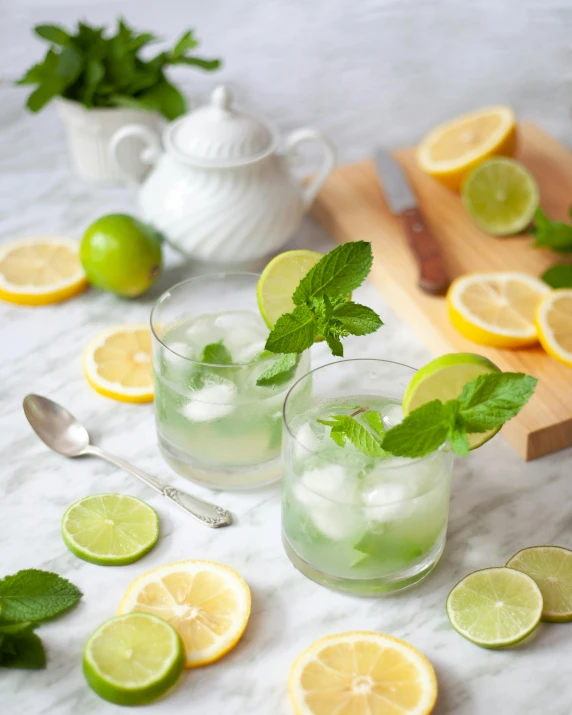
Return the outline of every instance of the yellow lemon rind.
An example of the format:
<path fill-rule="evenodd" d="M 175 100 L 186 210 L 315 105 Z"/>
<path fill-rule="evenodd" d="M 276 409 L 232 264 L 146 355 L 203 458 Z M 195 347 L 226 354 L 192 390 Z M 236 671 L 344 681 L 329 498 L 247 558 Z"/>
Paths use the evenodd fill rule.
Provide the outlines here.
<path fill-rule="evenodd" d="M 572 289 L 557 289 L 549 293 L 538 305 L 535 318 L 539 341 L 545 351 L 551 356 L 568 367 L 572 367 L 572 354 L 562 348 L 554 339 L 553 332 L 547 324 L 546 316 L 555 299 L 563 295 L 572 296 Z"/>

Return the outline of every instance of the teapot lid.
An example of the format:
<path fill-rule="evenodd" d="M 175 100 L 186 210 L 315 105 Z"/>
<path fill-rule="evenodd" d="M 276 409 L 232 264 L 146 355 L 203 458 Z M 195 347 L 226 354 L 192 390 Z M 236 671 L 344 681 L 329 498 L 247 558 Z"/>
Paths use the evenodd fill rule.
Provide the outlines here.
<path fill-rule="evenodd" d="M 168 126 L 164 138 L 167 151 L 183 161 L 206 167 L 229 167 L 253 162 L 271 153 L 275 148 L 277 141 L 275 130 L 262 120 L 237 110 L 233 105 L 232 93 L 225 86 L 217 86 L 212 93 L 210 103 L 180 118 Z"/>

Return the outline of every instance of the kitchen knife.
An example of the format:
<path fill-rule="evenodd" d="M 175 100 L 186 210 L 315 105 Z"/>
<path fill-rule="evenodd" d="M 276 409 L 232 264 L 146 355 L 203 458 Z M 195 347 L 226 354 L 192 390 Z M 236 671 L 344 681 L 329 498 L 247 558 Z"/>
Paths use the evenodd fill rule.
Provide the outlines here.
<path fill-rule="evenodd" d="M 420 211 L 416 197 L 403 170 L 399 164 L 387 151 L 377 150 L 375 157 L 376 166 L 384 188 L 387 201 L 392 212 L 402 220 L 408 242 L 418 264 L 419 268 L 418 286 L 425 292 L 436 295 L 444 293 L 449 286 L 450 282 L 442 254 L 437 242 L 429 230 Z"/>

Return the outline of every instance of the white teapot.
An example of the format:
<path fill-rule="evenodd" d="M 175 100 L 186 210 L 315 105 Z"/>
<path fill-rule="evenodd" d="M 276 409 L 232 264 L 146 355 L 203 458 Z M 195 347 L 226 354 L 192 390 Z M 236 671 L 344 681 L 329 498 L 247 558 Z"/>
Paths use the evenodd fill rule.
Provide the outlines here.
<path fill-rule="evenodd" d="M 121 163 L 121 142 L 128 137 L 136 137 L 145 144 L 142 160 L 155 166 L 138 190 L 138 201 L 143 218 L 157 228 L 169 242 L 189 257 L 200 261 L 220 263 L 245 263 L 258 260 L 281 248 L 296 231 L 317 193 L 335 165 L 336 155 L 332 143 L 317 131 L 307 128 L 292 132 L 285 138 L 285 152 L 278 153 L 278 134 L 269 124 L 234 108 L 229 90 L 221 86 L 213 91 L 210 104 L 193 111 L 169 124 L 163 134 L 164 151 L 158 136 L 148 128 L 134 123 L 121 128 L 112 137 L 110 149 L 119 167 L 131 182 L 138 182 Z M 302 186 L 292 174 L 290 158 L 297 145 L 311 141 L 321 143 L 324 155 L 322 165 L 308 184 Z"/>

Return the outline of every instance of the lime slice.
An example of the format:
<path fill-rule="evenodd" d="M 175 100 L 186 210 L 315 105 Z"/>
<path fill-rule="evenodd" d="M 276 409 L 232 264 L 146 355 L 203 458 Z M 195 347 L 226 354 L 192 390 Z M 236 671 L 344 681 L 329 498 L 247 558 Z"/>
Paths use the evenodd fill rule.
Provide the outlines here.
<path fill-rule="evenodd" d="M 515 160 L 506 158 L 491 158 L 478 165 L 467 177 L 462 187 L 462 199 L 466 210 L 477 225 L 489 234 L 500 236 L 511 235 L 523 231 L 531 222 L 535 211 L 539 203 L 539 194 L 536 182 L 527 169 Z"/>
<path fill-rule="evenodd" d="M 83 665 L 84 674 L 90 687 L 101 697 L 116 704 L 132 706 L 146 704 L 157 699 L 176 683 L 184 668 L 185 657 L 182 642 L 176 631 L 164 620 L 146 613 L 131 613 L 110 619 L 101 625 L 89 638 L 84 648 Z"/>
<path fill-rule="evenodd" d="M 300 281 L 323 256 L 323 254 L 307 250 L 294 250 L 279 254 L 265 268 L 259 280 L 257 288 L 257 296 L 260 312 L 268 327 L 272 328 L 280 316 L 293 310 L 295 306 L 292 300 L 292 296 Z"/>
<path fill-rule="evenodd" d="M 515 644 L 522 640 L 534 630 L 541 618 L 543 606 L 542 594 L 533 579 L 519 571 L 504 567 L 481 570 L 471 573 L 458 583 L 449 594 L 446 604 L 447 613 L 452 626 L 463 636 L 475 644 L 490 648 L 499 648 Z"/>
<path fill-rule="evenodd" d="M 85 497 L 75 502 L 66 511 L 62 520 L 62 534 L 67 547 L 78 557 L 94 564 L 116 566 L 133 563 L 139 559 L 155 545 L 159 534 L 159 522 L 157 514 L 150 506 L 137 498 L 116 494 L 102 494 Z"/>
<path fill-rule="evenodd" d="M 526 548 L 520 551 L 509 560 L 507 567 L 523 572 L 532 578 L 537 584 L 543 596 L 544 606 L 542 614 L 542 620 L 552 622 L 565 622 L 572 621 L 572 551 L 562 547 L 554 546 L 538 546 Z"/>
<path fill-rule="evenodd" d="M 402 406 L 405 415 L 420 406 L 432 400 L 438 399 L 443 402 L 458 398 L 465 384 L 483 374 L 498 372 L 499 368 L 486 358 L 480 355 L 468 353 L 454 353 L 445 355 L 435 359 L 416 372 L 407 388 L 403 397 Z M 472 434 L 468 435 L 469 446 L 471 450 L 477 448 L 489 440 L 499 431 L 500 427 L 484 433 Z"/>

